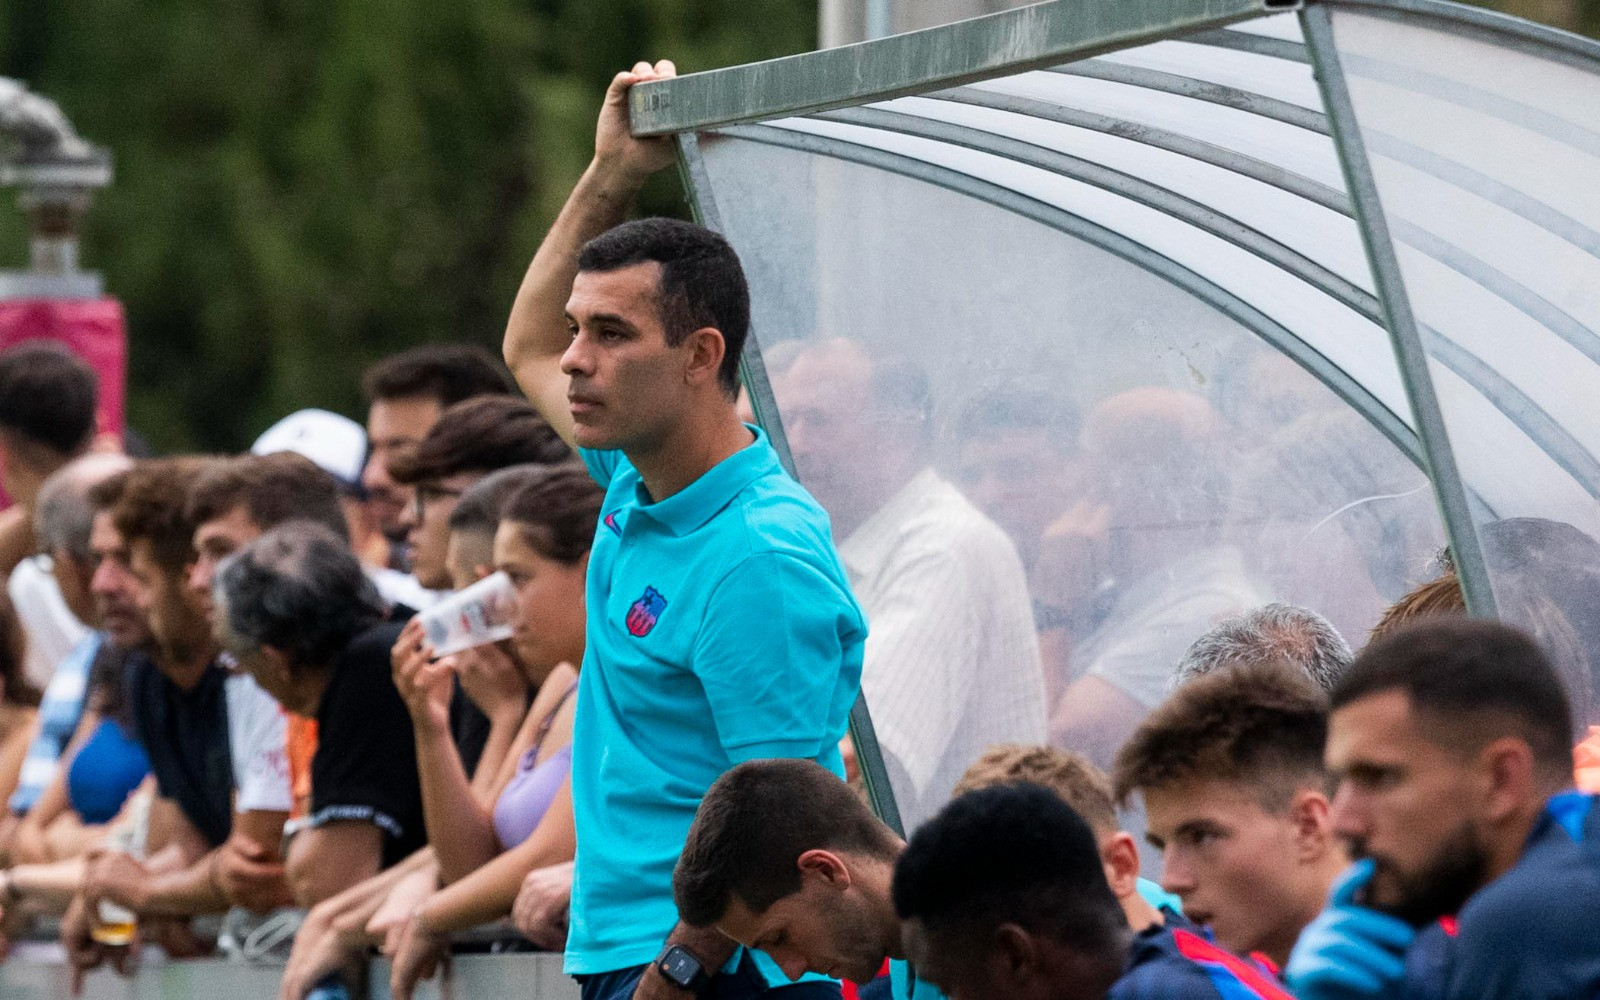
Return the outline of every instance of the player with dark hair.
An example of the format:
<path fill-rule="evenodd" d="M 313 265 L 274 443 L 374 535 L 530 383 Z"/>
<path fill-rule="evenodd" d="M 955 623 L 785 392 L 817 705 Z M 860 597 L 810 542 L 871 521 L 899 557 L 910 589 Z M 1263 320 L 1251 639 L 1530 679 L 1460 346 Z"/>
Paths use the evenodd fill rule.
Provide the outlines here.
<path fill-rule="evenodd" d="M 413 451 L 446 409 L 464 400 L 483 395 L 508 395 L 514 391 L 504 369 L 485 348 L 466 344 L 427 344 L 383 359 L 368 368 L 362 379 L 363 391 L 369 405 L 367 424 L 370 452 L 361 478 L 381 528 L 393 540 L 405 535 L 400 521 L 411 492 L 390 477 L 388 463 Z"/>
<path fill-rule="evenodd" d="M 1053 792 L 1033 784 L 994 785 L 959 797 L 914 834 L 894 870 L 893 899 L 911 959 L 922 975 L 955 1000 L 1097 1000 L 1287 998 L 1288 994 L 1254 966 L 1209 943 L 1198 931 L 1154 926 L 1134 936 L 1104 876 L 1094 835 L 1087 822 Z"/>
<path fill-rule="evenodd" d="M 1287 969 L 1288 980 L 1302 1000 L 1395 995 L 1442 997 L 1591 998 L 1600 993 L 1600 943 L 1594 933 L 1593 915 L 1600 906 L 1600 815 L 1591 796 L 1571 792 L 1571 722 L 1568 699 L 1553 667 L 1527 635 L 1497 622 L 1443 616 L 1405 627 L 1367 646 L 1333 692 L 1326 761 L 1338 787 L 1333 803 L 1333 825 L 1360 860 L 1335 886 L 1329 905 L 1301 936 Z M 1454 937 L 1437 931 L 1439 918 L 1455 916 Z"/>
<path fill-rule="evenodd" d="M 1147 717 L 1118 753 L 1114 776 L 1116 796 L 1125 803 L 1137 792 L 1147 812 L 1147 839 L 1163 853 L 1162 888 L 1181 896 L 1186 917 L 1212 928 L 1220 945 L 1240 954 L 1256 954 L 1281 967 L 1305 926 L 1320 912 L 1333 882 L 1349 861 L 1331 826 L 1322 759 L 1327 723 L 1327 696 L 1296 666 L 1270 661 L 1225 668 L 1187 682 Z"/>

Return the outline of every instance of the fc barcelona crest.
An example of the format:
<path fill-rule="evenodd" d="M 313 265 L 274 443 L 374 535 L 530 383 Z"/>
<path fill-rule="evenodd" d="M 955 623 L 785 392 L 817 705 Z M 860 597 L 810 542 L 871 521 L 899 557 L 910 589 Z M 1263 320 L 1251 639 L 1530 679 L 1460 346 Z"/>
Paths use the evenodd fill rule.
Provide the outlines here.
<path fill-rule="evenodd" d="M 626 624 L 629 634 L 638 637 L 644 637 L 653 629 L 667 603 L 666 599 L 652 587 L 647 587 L 643 595 L 631 605 L 626 618 Z"/>

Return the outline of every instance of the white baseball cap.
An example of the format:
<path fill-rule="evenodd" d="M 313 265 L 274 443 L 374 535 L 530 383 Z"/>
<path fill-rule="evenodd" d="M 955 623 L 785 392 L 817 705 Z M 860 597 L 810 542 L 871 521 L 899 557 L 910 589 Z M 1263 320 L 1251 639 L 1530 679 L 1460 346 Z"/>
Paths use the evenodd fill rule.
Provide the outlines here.
<path fill-rule="evenodd" d="M 367 435 L 363 427 L 352 419 L 326 410 L 312 408 L 300 410 L 283 418 L 260 435 L 251 447 L 252 454 L 265 455 L 288 451 L 304 456 L 335 477 L 346 487 L 359 489 L 368 449 Z"/>

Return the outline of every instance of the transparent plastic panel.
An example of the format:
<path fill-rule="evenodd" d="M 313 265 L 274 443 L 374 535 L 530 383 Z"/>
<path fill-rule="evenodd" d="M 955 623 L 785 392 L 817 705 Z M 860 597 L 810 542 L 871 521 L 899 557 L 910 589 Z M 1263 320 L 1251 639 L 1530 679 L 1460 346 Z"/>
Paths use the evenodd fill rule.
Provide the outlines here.
<path fill-rule="evenodd" d="M 1600 661 L 1600 433 L 1600 198 L 1600 67 L 1575 52 L 1560 52 L 1526 40 L 1399 14 L 1360 14 L 1334 9 L 1335 38 L 1414 312 L 1423 332 L 1451 443 L 1467 486 L 1480 501 L 1474 508 L 1499 612 L 1539 636 L 1567 680 L 1580 724 L 1600 723 L 1595 671 Z"/>
<path fill-rule="evenodd" d="M 716 212 L 750 274 L 756 336 L 800 479 L 831 512 L 836 539 L 871 626 L 863 685 L 903 818 L 911 829 L 938 809 L 968 766 L 992 744 L 1054 741 L 1106 765 L 1124 737 L 1167 692 L 1171 672 L 1190 643 L 1222 619 L 1274 599 L 1322 610 L 1357 646 L 1386 604 L 1429 575 L 1442 538 L 1424 478 L 1393 444 L 1331 390 L 1237 321 L 1146 266 L 935 180 L 773 144 L 800 135 L 923 154 L 997 182 L 1106 214 L 1105 223 L 1184 252 L 1185 226 L 1071 194 L 1068 180 L 943 144 L 806 120 L 700 140 Z M 1186 245 L 1193 265 L 1283 281 L 1271 267 L 1251 271 L 1209 244 Z"/>

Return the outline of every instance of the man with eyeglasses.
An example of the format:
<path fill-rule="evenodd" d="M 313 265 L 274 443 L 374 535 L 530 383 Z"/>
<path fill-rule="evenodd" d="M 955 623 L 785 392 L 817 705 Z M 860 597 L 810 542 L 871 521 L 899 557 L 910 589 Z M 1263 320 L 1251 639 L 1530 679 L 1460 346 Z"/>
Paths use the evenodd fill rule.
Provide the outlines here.
<path fill-rule="evenodd" d="M 433 590 L 449 589 L 452 582 L 447 560 L 449 518 L 463 492 L 493 471 L 523 463 L 554 464 L 570 458 L 572 453 L 530 403 L 512 396 L 483 396 L 463 401 L 447 409 L 413 452 L 392 458 L 387 469 L 394 480 L 413 487 L 413 499 L 402 515 L 413 573 L 422 586 Z"/>

